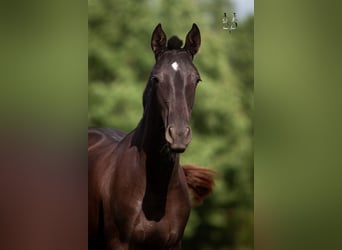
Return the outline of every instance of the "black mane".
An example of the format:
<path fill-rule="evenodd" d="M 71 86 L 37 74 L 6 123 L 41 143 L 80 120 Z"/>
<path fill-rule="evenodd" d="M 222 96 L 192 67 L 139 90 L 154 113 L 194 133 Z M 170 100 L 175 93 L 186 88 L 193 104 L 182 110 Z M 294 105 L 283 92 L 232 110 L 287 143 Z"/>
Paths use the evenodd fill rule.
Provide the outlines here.
<path fill-rule="evenodd" d="M 167 45 L 167 49 L 170 50 L 180 49 L 183 43 L 182 40 L 180 40 L 177 36 L 173 36 L 168 40 Z"/>

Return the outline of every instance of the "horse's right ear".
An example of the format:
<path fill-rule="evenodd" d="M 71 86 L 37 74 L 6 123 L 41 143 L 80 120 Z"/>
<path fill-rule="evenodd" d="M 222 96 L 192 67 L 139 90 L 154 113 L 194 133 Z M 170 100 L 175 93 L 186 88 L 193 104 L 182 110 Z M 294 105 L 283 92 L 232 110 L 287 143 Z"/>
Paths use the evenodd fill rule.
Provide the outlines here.
<path fill-rule="evenodd" d="M 167 38 L 164 32 L 160 23 L 159 23 L 154 30 L 152 34 L 151 45 L 151 47 L 154 53 L 156 58 L 157 58 L 160 53 L 166 49 L 166 46 Z"/>

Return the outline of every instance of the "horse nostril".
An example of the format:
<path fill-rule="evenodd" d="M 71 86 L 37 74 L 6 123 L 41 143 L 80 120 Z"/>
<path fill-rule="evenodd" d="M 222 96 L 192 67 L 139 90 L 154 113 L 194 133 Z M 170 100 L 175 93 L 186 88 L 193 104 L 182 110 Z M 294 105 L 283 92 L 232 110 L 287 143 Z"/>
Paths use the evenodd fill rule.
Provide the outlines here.
<path fill-rule="evenodd" d="M 190 136 L 191 132 L 191 131 L 190 127 L 186 127 L 185 131 L 185 135 L 186 137 Z"/>
<path fill-rule="evenodd" d="M 169 133 L 171 138 L 174 138 L 174 128 L 173 127 L 169 127 Z"/>
<path fill-rule="evenodd" d="M 174 131 L 174 128 L 171 126 L 169 126 L 166 132 L 166 139 L 169 143 L 173 143 L 174 137 L 174 133 L 173 135 Z"/>

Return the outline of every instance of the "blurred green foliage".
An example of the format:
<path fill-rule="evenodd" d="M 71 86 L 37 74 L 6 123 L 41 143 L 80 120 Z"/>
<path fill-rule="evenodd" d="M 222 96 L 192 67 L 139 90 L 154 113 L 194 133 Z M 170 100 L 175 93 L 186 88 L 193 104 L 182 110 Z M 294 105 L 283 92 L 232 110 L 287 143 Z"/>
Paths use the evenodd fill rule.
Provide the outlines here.
<path fill-rule="evenodd" d="M 192 23 L 197 23 L 201 31 L 202 41 L 201 50 L 194 60 L 203 80 L 198 87 L 192 118 L 193 138 L 188 150 L 181 156 L 181 162 L 203 166 L 216 170 L 218 174 L 214 193 L 199 207 L 193 209 L 185 234 L 183 244 L 184 249 L 208 250 L 253 249 L 253 142 L 254 78 L 253 49 L 254 37 L 254 20 L 252 16 L 240 21 L 238 29 L 230 33 L 223 30 L 221 21 L 223 13 L 232 9 L 231 1 L 187 0 L 166 0 L 162 1 L 152 0 L 133 1 L 115 0 L 88 0 L 89 50 L 88 64 L 89 68 L 89 105 L 88 118 L 89 126 L 118 128 L 127 132 L 135 128 L 142 115 L 142 93 L 155 60 L 150 47 L 151 33 L 156 25 L 161 22 L 168 37 L 176 34 L 184 41 L 186 33 L 190 30 Z"/>

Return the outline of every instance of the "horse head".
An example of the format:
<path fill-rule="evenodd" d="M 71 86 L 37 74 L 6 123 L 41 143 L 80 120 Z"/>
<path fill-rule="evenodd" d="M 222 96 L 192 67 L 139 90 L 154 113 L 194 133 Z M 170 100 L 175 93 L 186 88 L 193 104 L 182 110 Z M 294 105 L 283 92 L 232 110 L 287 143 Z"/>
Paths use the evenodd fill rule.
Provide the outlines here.
<path fill-rule="evenodd" d="M 192 136 L 190 125 L 190 118 L 194 101 L 196 86 L 200 80 L 200 76 L 193 62 L 193 58 L 199 49 L 201 41 L 200 32 L 196 24 L 194 24 L 186 37 L 186 42 L 182 49 L 182 41 L 178 38 L 174 36 L 167 41 L 166 35 L 159 23 L 153 32 L 151 42 L 151 46 L 155 56 L 156 62 L 151 74 L 149 84 L 151 88 L 151 92 L 156 95 L 156 102 L 165 130 L 165 139 L 168 144 L 171 151 L 178 153 L 184 152 L 191 140 Z"/>

